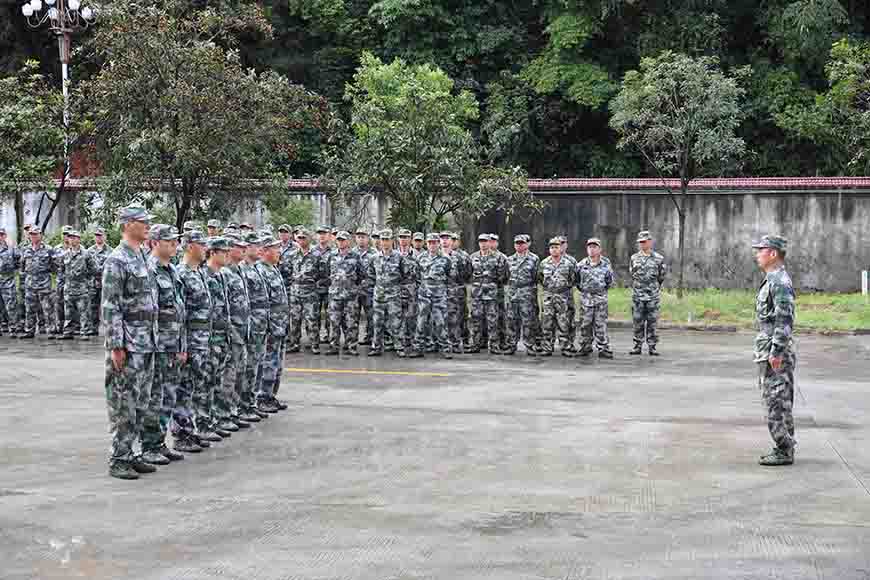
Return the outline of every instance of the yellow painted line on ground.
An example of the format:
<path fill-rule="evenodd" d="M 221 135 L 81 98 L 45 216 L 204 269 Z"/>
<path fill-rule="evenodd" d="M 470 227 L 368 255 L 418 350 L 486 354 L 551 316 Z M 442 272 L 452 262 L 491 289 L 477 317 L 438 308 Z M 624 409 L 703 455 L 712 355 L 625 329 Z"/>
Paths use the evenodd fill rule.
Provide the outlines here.
<path fill-rule="evenodd" d="M 378 371 L 362 369 L 332 369 L 310 368 L 285 368 L 284 370 L 288 372 L 313 373 L 338 374 L 382 375 L 403 376 L 436 377 L 449 377 L 450 373 L 420 372 L 398 371 Z"/>

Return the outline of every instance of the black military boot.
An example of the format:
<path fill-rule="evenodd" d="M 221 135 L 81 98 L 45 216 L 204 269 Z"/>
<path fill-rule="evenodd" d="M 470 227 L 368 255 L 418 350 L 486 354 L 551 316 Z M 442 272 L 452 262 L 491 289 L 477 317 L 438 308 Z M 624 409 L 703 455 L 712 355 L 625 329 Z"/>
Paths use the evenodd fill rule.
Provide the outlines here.
<path fill-rule="evenodd" d="M 324 354 L 332 356 L 333 355 L 338 355 L 339 353 L 339 349 L 335 348 L 336 347 L 329 346 L 326 350 Z"/>
<path fill-rule="evenodd" d="M 130 462 L 130 466 L 139 474 L 144 474 L 153 473 L 157 471 L 156 467 L 144 461 L 142 456 L 140 456 L 135 458 Z"/>
<path fill-rule="evenodd" d="M 642 349 L 640 344 L 636 343 L 633 349 L 629 351 L 629 353 L 627 354 L 634 355 L 638 355 L 642 354 Z"/>
<path fill-rule="evenodd" d="M 197 444 L 192 437 L 180 437 L 175 440 L 174 447 L 175 452 L 179 451 L 187 453 L 199 453 L 203 451 L 203 447 Z"/>
<path fill-rule="evenodd" d="M 109 475 L 112 477 L 125 480 L 134 480 L 139 479 L 139 475 L 136 470 L 135 471 L 129 462 L 117 461 L 110 464 L 109 469 Z"/>
<path fill-rule="evenodd" d="M 608 359 L 613 359 L 614 357 L 612 351 L 608 350 L 599 350 L 598 354 L 599 358 Z"/>
<path fill-rule="evenodd" d="M 781 466 L 792 465 L 794 462 L 794 448 L 785 450 L 778 447 L 774 447 L 771 453 L 760 458 L 759 464 L 763 466 Z"/>
<path fill-rule="evenodd" d="M 147 450 L 149 451 L 144 451 L 141 457 L 141 460 L 151 465 L 168 465 L 171 461 L 157 450 Z"/>
<path fill-rule="evenodd" d="M 655 346 L 649 346 L 648 348 L 648 352 L 649 356 L 660 356 L 660 352 L 659 354 Z"/>

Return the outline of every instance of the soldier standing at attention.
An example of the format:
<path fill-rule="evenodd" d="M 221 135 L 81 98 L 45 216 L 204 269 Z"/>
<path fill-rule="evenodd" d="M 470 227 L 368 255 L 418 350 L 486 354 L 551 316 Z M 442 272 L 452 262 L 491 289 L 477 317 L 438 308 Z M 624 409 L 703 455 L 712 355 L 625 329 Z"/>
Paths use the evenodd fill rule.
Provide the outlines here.
<path fill-rule="evenodd" d="M 61 339 L 72 340 L 77 333 L 81 340 L 89 340 L 91 329 L 89 294 L 89 285 L 94 269 L 89 253 L 81 248 L 80 241 L 80 232 L 71 229 L 68 233 L 69 246 L 63 257 L 62 266 L 62 274 L 65 281 L 64 300 L 65 322 Z"/>
<path fill-rule="evenodd" d="M 281 244 L 279 262 L 278 268 L 284 281 L 290 302 L 292 305 L 292 257 L 299 247 L 293 239 L 290 226 L 286 224 L 283 224 L 278 227 L 278 233 Z M 293 350 L 294 346 L 288 340 L 286 346 L 288 352 L 298 352 L 298 350 Z M 292 336 L 291 326 L 292 320 L 288 316 L 288 323 L 287 336 Z"/>
<path fill-rule="evenodd" d="M 269 332 L 266 338 L 265 356 L 261 375 L 260 408 L 266 412 L 271 413 L 287 409 L 287 405 L 276 397 L 279 392 L 289 307 L 286 289 L 277 266 L 279 261 L 280 241 L 267 237 L 262 240 L 262 258 L 257 264 L 258 271 L 264 281 L 268 292 L 269 310 Z M 310 335 L 316 345 L 317 333 Z"/>
<path fill-rule="evenodd" d="M 540 259 L 529 251 L 529 236 L 521 234 L 514 237 L 515 253 L 508 258 L 510 273 L 507 294 L 506 328 L 507 336 L 507 347 L 503 354 L 512 356 L 516 351 L 521 333 L 527 356 L 535 356 L 539 332 L 539 313 L 537 289 L 537 276 Z"/>
<path fill-rule="evenodd" d="M 269 329 L 269 314 L 270 306 L 268 289 L 256 266 L 260 258 L 259 254 L 261 249 L 260 240 L 256 234 L 250 234 L 245 238 L 248 246 L 245 250 L 245 259 L 239 268 L 245 281 L 251 310 L 250 323 L 250 334 L 246 347 L 247 351 L 244 388 L 241 397 L 241 408 L 243 412 L 240 417 L 249 422 L 256 422 L 260 419 L 268 417 L 268 413 L 257 408 L 257 395 L 260 390 L 263 363 L 266 351 L 266 342 Z"/>
<path fill-rule="evenodd" d="M 228 261 L 221 271 L 226 287 L 230 318 L 229 339 L 229 354 L 223 377 L 223 391 L 229 397 L 230 421 L 240 428 L 250 428 L 250 422 L 241 417 L 242 396 L 246 371 L 247 343 L 249 339 L 251 311 L 247 287 L 241 271 L 241 263 L 247 244 L 234 234 L 226 234 L 225 236 L 229 243 Z"/>
<path fill-rule="evenodd" d="M 576 352 L 576 337 L 577 333 L 576 314 L 576 306 L 572 289 L 571 299 L 569 302 L 569 332 L 570 338 L 568 354 L 573 356 Z M 577 259 L 569 253 L 568 244 L 568 240 L 566 236 L 562 235 L 558 237 L 561 244 L 561 255 L 563 260 L 569 263 L 572 267 L 576 268 L 578 263 Z"/>
<path fill-rule="evenodd" d="M 17 277 L 21 258 L 18 247 L 8 245 L 5 227 L 0 229 L 0 302 L 5 308 L 7 316 L 9 333 L 14 339 L 23 332 L 22 322 L 20 316 Z"/>
<path fill-rule="evenodd" d="M 319 354 L 319 346 L 315 352 L 314 345 L 329 342 L 328 307 L 329 279 L 326 274 L 329 258 L 332 250 L 331 241 L 331 227 L 324 225 L 317 227 L 318 243 L 311 252 L 318 262 L 318 268 L 316 276 L 315 317 L 314 321 L 316 334 L 309 337 L 312 345 L 312 353 Z"/>
<path fill-rule="evenodd" d="M 151 227 L 149 238 L 156 244 L 148 261 L 148 267 L 156 283 L 158 311 L 154 364 L 154 377 L 148 409 L 144 419 L 142 441 L 143 461 L 155 465 L 163 465 L 185 458 L 179 451 L 201 452 L 202 448 L 179 435 L 192 432 L 192 411 L 189 397 L 179 397 L 181 367 L 185 364 L 187 356 L 186 338 L 184 330 L 185 312 L 178 276 L 170 261 L 175 254 L 178 237 L 167 224 L 156 224 Z M 175 450 L 166 447 L 166 434 L 174 418 Z"/>
<path fill-rule="evenodd" d="M 105 242 L 105 232 L 103 228 L 99 227 L 94 231 L 94 245 L 88 250 L 93 268 L 93 276 L 89 291 L 91 310 L 91 336 L 97 336 L 100 324 L 100 306 L 102 298 L 102 272 L 104 264 L 112 249 Z"/>
<path fill-rule="evenodd" d="M 216 237 L 220 235 L 220 224 L 219 220 L 212 219 L 207 222 L 207 237 L 211 238 L 212 237 Z"/>
<path fill-rule="evenodd" d="M 587 257 L 578 262 L 576 284 L 580 293 L 583 312 L 580 328 L 581 342 L 578 356 L 588 356 L 592 351 L 593 336 L 600 358 L 612 359 L 613 355 L 611 350 L 607 331 L 608 313 L 608 290 L 612 286 L 614 278 L 610 262 L 608 258 L 601 256 L 601 241 L 597 238 L 590 238 L 587 242 Z"/>
<path fill-rule="evenodd" d="M 64 267 L 64 259 L 70 247 L 70 232 L 74 230 L 69 224 L 62 227 L 62 243 L 57 246 L 54 250 L 56 275 L 54 304 L 55 310 L 55 325 L 56 331 L 54 335 L 49 335 L 48 339 L 59 339 L 63 338 L 63 332 L 66 326 L 65 307 L 66 302 L 64 296 L 65 284 Z M 74 321 L 74 327 L 78 327 L 79 321 Z"/>
<path fill-rule="evenodd" d="M 371 346 L 373 329 L 373 293 L 375 280 L 370 275 L 369 265 L 377 254 L 376 250 L 370 246 L 368 231 L 364 228 L 357 228 L 356 233 L 356 245 L 355 251 L 360 259 L 363 278 L 359 286 L 358 309 L 358 316 L 360 320 L 365 315 L 365 332 L 363 342 L 366 346 Z"/>
<path fill-rule="evenodd" d="M 446 325 L 448 340 L 451 344 L 451 353 L 460 354 L 464 353 L 462 334 L 462 320 L 465 316 L 466 308 L 466 293 L 465 284 L 470 277 L 470 262 L 464 252 L 454 250 L 452 232 L 443 232 L 439 235 L 443 255 L 450 259 L 451 265 L 448 275 L 447 290 L 447 314 Z"/>
<path fill-rule="evenodd" d="M 142 438 L 145 415 L 149 404 L 154 376 L 154 354 L 156 345 L 158 301 L 156 284 L 140 246 L 146 239 L 151 217 L 143 207 L 129 206 L 121 210 L 119 220 L 122 230 L 122 242 L 110 255 L 106 262 L 103 274 L 103 291 L 102 314 L 105 331 L 106 363 L 105 386 L 112 443 L 108 474 L 119 479 L 137 479 L 139 473 L 151 473 L 157 470 L 133 452 L 136 438 Z"/>
<path fill-rule="evenodd" d="M 407 355 L 412 358 L 419 358 L 430 335 L 435 340 L 443 358 L 452 359 L 446 326 L 447 318 L 448 281 L 452 264 L 449 257 L 445 256 L 441 250 L 441 242 L 438 234 L 428 234 L 427 239 L 427 253 L 420 256 L 418 266 L 419 287 L 418 294 L 419 311 L 416 323 L 416 331 L 413 350 Z"/>
<path fill-rule="evenodd" d="M 499 238 L 497 234 L 490 233 L 491 249 L 498 261 L 498 269 L 499 277 L 497 297 L 498 310 L 498 322 L 497 326 L 498 332 L 497 336 L 498 354 L 502 354 L 504 350 L 508 350 L 507 341 L 506 323 L 507 319 L 506 315 L 505 288 L 509 281 L 510 270 L 506 255 L 499 250 Z"/>
<path fill-rule="evenodd" d="M 575 278 L 576 264 L 563 258 L 561 254 L 562 243 L 561 238 L 557 237 L 549 241 L 549 256 L 540 262 L 538 278 L 542 285 L 544 293 L 543 302 L 541 356 L 551 356 L 554 349 L 554 342 L 557 333 L 561 344 L 562 356 L 573 356 L 570 333 L 570 311 L 569 304 L 573 299 L 572 295 Z"/>
<path fill-rule="evenodd" d="M 412 239 L 412 246 L 413 250 L 418 257 L 426 252 L 426 249 L 424 248 L 425 240 L 425 235 L 421 232 L 414 232 Z"/>
<path fill-rule="evenodd" d="M 292 335 L 286 340 L 291 344 L 287 352 L 299 352 L 302 345 L 301 339 L 303 324 L 309 341 L 309 346 L 312 354 L 320 354 L 319 343 L 318 310 L 320 297 L 318 288 L 318 284 L 322 274 L 320 253 L 310 249 L 308 233 L 303 229 L 297 235 L 297 242 L 301 248 L 292 256 L 292 271 L 293 283 L 290 295 L 292 302 L 290 306 L 291 329 Z M 323 285 L 328 290 L 329 286 Z"/>
<path fill-rule="evenodd" d="M 369 277 L 375 280 L 373 299 L 374 305 L 374 325 L 372 345 L 367 356 L 382 356 L 384 349 L 384 336 L 387 326 L 394 339 L 403 344 L 407 341 L 402 329 L 400 291 L 401 287 L 409 273 L 410 268 L 401 254 L 393 248 L 393 237 L 391 229 L 385 229 L 380 232 L 381 249 L 369 265 Z"/>
<path fill-rule="evenodd" d="M 484 332 L 488 335 L 490 353 L 498 355 L 498 287 L 500 279 L 499 264 L 498 258 L 491 249 L 491 239 L 489 234 L 483 233 L 478 236 L 480 250 L 471 255 L 472 275 L 472 289 L 471 310 L 472 326 L 471 330 L 472 338 L 472 346 L 468 352 L 477 353 L 483 348 Z"/>
<path fill-rule="evenodd" d="M 208 415 L 208 428 L 223 438 L 231 437 L 232 432 L 238 431 L 239 427 L 230 420 L 232 395 L 225 389 L 223 377 L 229 357 L 230 314 L 226 283 L 222 271 L 227 261 L 228 241 L 221 236 L 207 239 L 206 265 L 204 275 L 211 298 L 212 307 L 211 320 L 211 334 L 209 342 L 208 383 L 209 410 Z"/>
<path fill-rule="evenodd" d="M 631 257 L 629 267 L 629 272 L 632 279 L 632 310 L 634 333 L 634 347 L 628 354 L 639 355 L 642 351 L 642 345 L 645 339 L 648 346 L 649 356 L 658 356 L 656 345 L 658 341 L 656 327 L 659 314 L 661 287 L 666 275 L 667 271 L 663 255 L 653 251 L 653 240 L 649 231 L 640 231 L 637 240 L 640 250 Z"/>
<path fill-rule="evenodd" d="M 22 252 L 21 265 L 22 275 L 24 279 L 26 316 L 24 333 L 19 338 L 34 338 L 36 329 L 37 314 L 40 314 L 49 336 L 57 334 L 57 329 L 54 323 L 54 310 L 52 284 L 52 275 L 56 270 L 55 252 L 50 247 L 43 243 L 41 229 L 34 225 L 29 232 L 30 246 Z"/>
<path fill-rule="evenodd" d="M 401 344 L 396 346 L 398 356 L 403 357 L 411 350 L 417 324 L 417 296 L 418 278 L 416 254 L 411 245 L 412 232 L 406 228 L 398 231 L 399 252 L 402 256 L 408 269 L 407 275 L 402 285 L 400 296 L 402 311 L 401 315 L 403 332 L 405 339 Z"/>
<path fill-rule="evenodd" d="M 795 316 L 795 292 L 790 277 L 785 268 L 787 240 L 779 235 L 767 235 L 752 246 L 756 251 L 756 262 L 765 273 L 765 278 L 758 291 L 756 303 L 756 314 L 759 332 L 755 340 L 754 359 L 758 365 L 760 386 L 763 400 L 766 406 L 768 428 L 775 445 L 770 454 L 761 457 L 759 463 L 764 466 L 791 465 L 794 461 L 794 450 L 796 445 L 793 415 L 794 391 L 794 372 L 796 365 L 796 353 L 792 335 Z"/>
<path fill-rule="evenodd" d="M 359 331 L 358 327 L 359 317 L 359 288 L 365 277 L 360 255 L 350 250 L 350 234 L 344 230 L 337 233 L 337 252 L 330 257 L 327 272 L 330 278 L 328 308 L 331 332 L 330 344 L 326 354 L 331 355 L 339 354 L 341 346 L 341 337 L 344 333 L 346 351 L 351 355 L 358 356 L 357 346 Z"/>

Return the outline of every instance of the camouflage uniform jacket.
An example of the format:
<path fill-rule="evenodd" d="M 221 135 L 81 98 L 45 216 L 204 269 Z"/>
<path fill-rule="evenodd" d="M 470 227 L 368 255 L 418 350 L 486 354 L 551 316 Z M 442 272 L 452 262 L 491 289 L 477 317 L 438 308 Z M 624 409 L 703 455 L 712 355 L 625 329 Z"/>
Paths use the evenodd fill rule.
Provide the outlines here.
<path fill-rule="evenodd" d="M 264 282 L 268 292 L 269 310 L 269 333 L 276 337 L 285 337 L 289 320 L 289 305 L 288 296 L 279 271 L 276 267 L 259 260 L 256 267 Z"/>
<path fill-rule="evenodd" d="M 594 306 L 598 304 L 606 304 L 608 291 L 613 284 L 614 276 L 611 264 L 608 258 L 602 256 L 597 264 L 593 264 L 589 257 L 585 258 L 578 263 L 576 273 L 576 284 L 581 296 L 581 302 L 583 306 Z"/>
<path fill-rule="evenodd" d="M 471 280 L 472 274 L 472 266 L 470 256 L 464 250 L 458 249 L 451 252 L 449 256 L 452 265 L 448 282 L 448 288 L 458 288 L 463 287 Z"/>
<path fill-rule="evenodd" d="M 349 249 L 345 254 L 338 252 L 331 256 L 327 265 L 327 272 L 330 278 L 329 289 L 329 299 L 348 300 L 359 296 L 359 286 L 364 277 L 360 256 Z"/>
<path fill-rule="evenodd" d="M 227 342 L 231 326 L 230 321 L 230 313 L 226 282 L 221 270 L 213 271 L 210 267 L 205 266 L 203 271 L 211 299 L 212 307 L 211 320 L 212 324 L 211 328 L 212 330 L 210 339 L 212 344 L 222 344 Z"/>
<path fill-rule="evenodd" d="M 103 274 L 102 315 L 103 327 L 106 331 L 105 346 L 107 350 L 124 349 L 133 353 L 155 353 L 157 332 L 158 296 L 157 285 L 140 248 L 133 248 L 123 241 L 107 258 Z"/>
<path fill-rule="evenodd" d="M 640 302 L 660 300 L 660 291 L 661 285 L 665 278 L 667 271 L 663 256 L 653 251 L 649 256 L 642 252 L 633 254 L 630 260 L 629 269 L 632 280 L 632 300 Z"/>
<path fill-rule="evenodd" d="M 269 290 L 255 263 L 251 264 L 246 262 L 240 265 L 241 274 L 245 281 L 250 308 L 250 328 L 252 334 L 262 335 L 269 332 L 270 311 Z"/>
<path fill-rule="evenodd" d="M 185 327 L 189 351 L 208 351 L 211 333 L 212 299 L 204 275 L 203 268 L 192 269 L 184 263 L 176 269 L 181 282 L 186 316 Z"/>
<path fill-rule="evenodd" d="M 310 249 L 306 254 L 300 250 L 293 255 L 292 264 L 292 268 L 293 284 L 301 289 L 316 290 L 321 285 L 320 281 L 324 274 L 322 267 L 320 254 L 316 253 L 314 249 Z"/>
<path fill-rule="evenodd" d="M 756 316 L 759 331 L 755 341 L 754 357 L 756 362 L 766 362 L 769 356 L 780 357 L 793 350 L 794 346 L 792 334 L 795 317 L 795 293 L 791 279 L 783 266 L 776 270 L 767 274 L 758 291 L 756 303 Z"/>
<path fill-rule="evenodd" d="M 149 268 L 156 281 L 158 306 L 156 352 L 164 352 L 168 353 L 187 352 L 187 345 L 185 324 L 186 318 L 186 310 L 181 282 L 177 270 L 171 263 L 165 266 L 158 260 L 156 256 L 152 256 L 148 261 Z"/>
<path fill-rule="evenodd" d="M 279 261 L 278 268 L 286 287 L 289 293 L 292 286 L 293 280 L 293 257 L 298 251 L 298 246 L 295 244 L 289 244 L 282 248 Z"/>
<path fill-rule="evenodd" d="M 560 294 L 571 294 L 575 281 L 576 267 L 572 262 L 563 258 L 556 262 L 551 255 L 540 262 L 539 269 L 538 280 L 542 283 L 545 293 Z"/>
<path fill-rule="evenodd" d="M 411 247 L 404 253 L 400 247 L 397 251 L 403 256 L 407 270 L 407 275 L 401 287 L 401 298 L 405 300 L 416 297 L 416 293 L 419 277 L 419 272 L 418 255 Z M 427 251 L 421 255 L 428 255 Z"/>
<path fill-rule="evenodd" d="M 527 251 L 525 254 L 515 253 L 508 258 L 508 264 L 510 272 L 509 281 L 509 296 L 532 293 L 536 293 L 538 278 L 538 269 L 540 261 L 537 255 Z"/>
<path fill-rule="evenodd" d="M 56 290 L 62 293 L 65 286 L 65 282 L 64 263 L 66 255 L 70 250 L 62 244 L 58 244 L 53 250 L 54 270 L 56 274 L 55 280 Z"/>
<path fill-rule="evenodd" d="M 35 290 L 42 290 L 51 289 L 51 274 L 56 271 L 56 267 L 55 254 L 54 250 L 45 244 L 41 244 L 38 248 L 29 247 L 23 251 L 21 258 L 21 265 L 22 275 L 24 276 L 27 288 Z"/>
<path fill-rule="evenodd" d="M 378 255 L 377 251 L 370 247 L 364 250 L 358 247 L 352 250 L 359 256 L 363 273 L 363 278 L 360 284 L 359 290 L 360 296 L 366 296 L 372 292 L 375 284 L 375 279 L 369 267 L 373 259 Z"/>
<path fill-rule="evenodd" d="M 240 265 L 236 264 L 230 264 L 221 269 L 221 273 L 224 279 L 229 307 L 230 322 L 229 337 L 231 344 L 245 344 L 249 340 L 251 309 L 246 283 L 242 276 Z"/>
<path fill-rule="evenodd" d="M 497 300 L 500 286 L 507 282 L 509 275 L 509 269 L 507 265 L 507 261 L 500 258 L 500 253 L 492 252 L 484 254 L 478 251 L 471 255 L 472 273 L 472 297 L 485 301 Z"/>
<path fill-rule="evenodd" d="M 413 270 L 401 253 L 393 249 L 390 253 L 378 252 L 369 265 L 369 276 L 375 279 L 374 294 L 374 299 L 380 301 L 399 298 L 401 286 Z"/>
<path fill-rule="evenodd" d="M 87 250 L 93 266 L 93 273 L 94 287 L 101 288 L 102 272 L 105 262 L 112 250 L 108 245 L 104 244 L 101 248 L 97 248 L 97 246 L 93 246 Z"/>
<path fill-rule="evenodd" d="M 330 246 L 322 246 L 318 244 L 309 252 L 314 255 L 318 261 L 318 275 L 316 283 L 318 293 L 324 295 L 328 294 L 329 287 L 328 264 L 334 249 Z"/>
<path fill-rule="evenodd" d="M 16 275 L 19 269 L 21 257 L 18 248 L 10 246 L 7 244 L 0 244 L 0 288 L 14 288 L 16 283 Z"/>
<path fill-rule="evenodd" d="M 65 283 L 65 293 L 70 296 L 81 296 L 87 294 L 89 289 L 89 283 L 93 274 L 94 268 L 89 253 L 85 250 L 81 248 L 75 252 L 71 249 L 67 250 L 63 258 L 62 272 Z"/>
<path fill-rule="evenodd" d="M 418 279 L 421 289 L 429 292 L 442 290 L 446 291 L 448 284 L 452 267 L 452 263 L 449 257 L 445 255 L 440 251 L 432 256 L 428 251 L 417 260 Z"/>

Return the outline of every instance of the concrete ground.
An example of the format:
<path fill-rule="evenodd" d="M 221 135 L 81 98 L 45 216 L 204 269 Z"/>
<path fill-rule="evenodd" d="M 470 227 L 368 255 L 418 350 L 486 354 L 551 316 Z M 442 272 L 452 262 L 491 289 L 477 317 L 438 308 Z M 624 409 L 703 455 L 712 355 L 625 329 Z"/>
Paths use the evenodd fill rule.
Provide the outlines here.
<path fill-rule="evenodd" d="M 630 340 L 625 331 L 615 331 L 616 360 L 470 356 L 448 361 L 430 357 L 420 360 L 287 356 L 282 395 L 292 408 L 211 449 L 131 483 L 106 476 L 107 435 L 100 345 L 0 340 L 0 576 L 3 580 L 72 578 L 119 579 L 526 579 L 709 578 L 870 579 L 870 405 L 867 400 L 870 347 L 867 337 L 801 337 L 796 409 L 799 450 L 794 467 L 762 469 L 755 460 L 770 447 L 750 355 L 750 334 L 663 333 L 661 359 L 625 356 Z"/>

